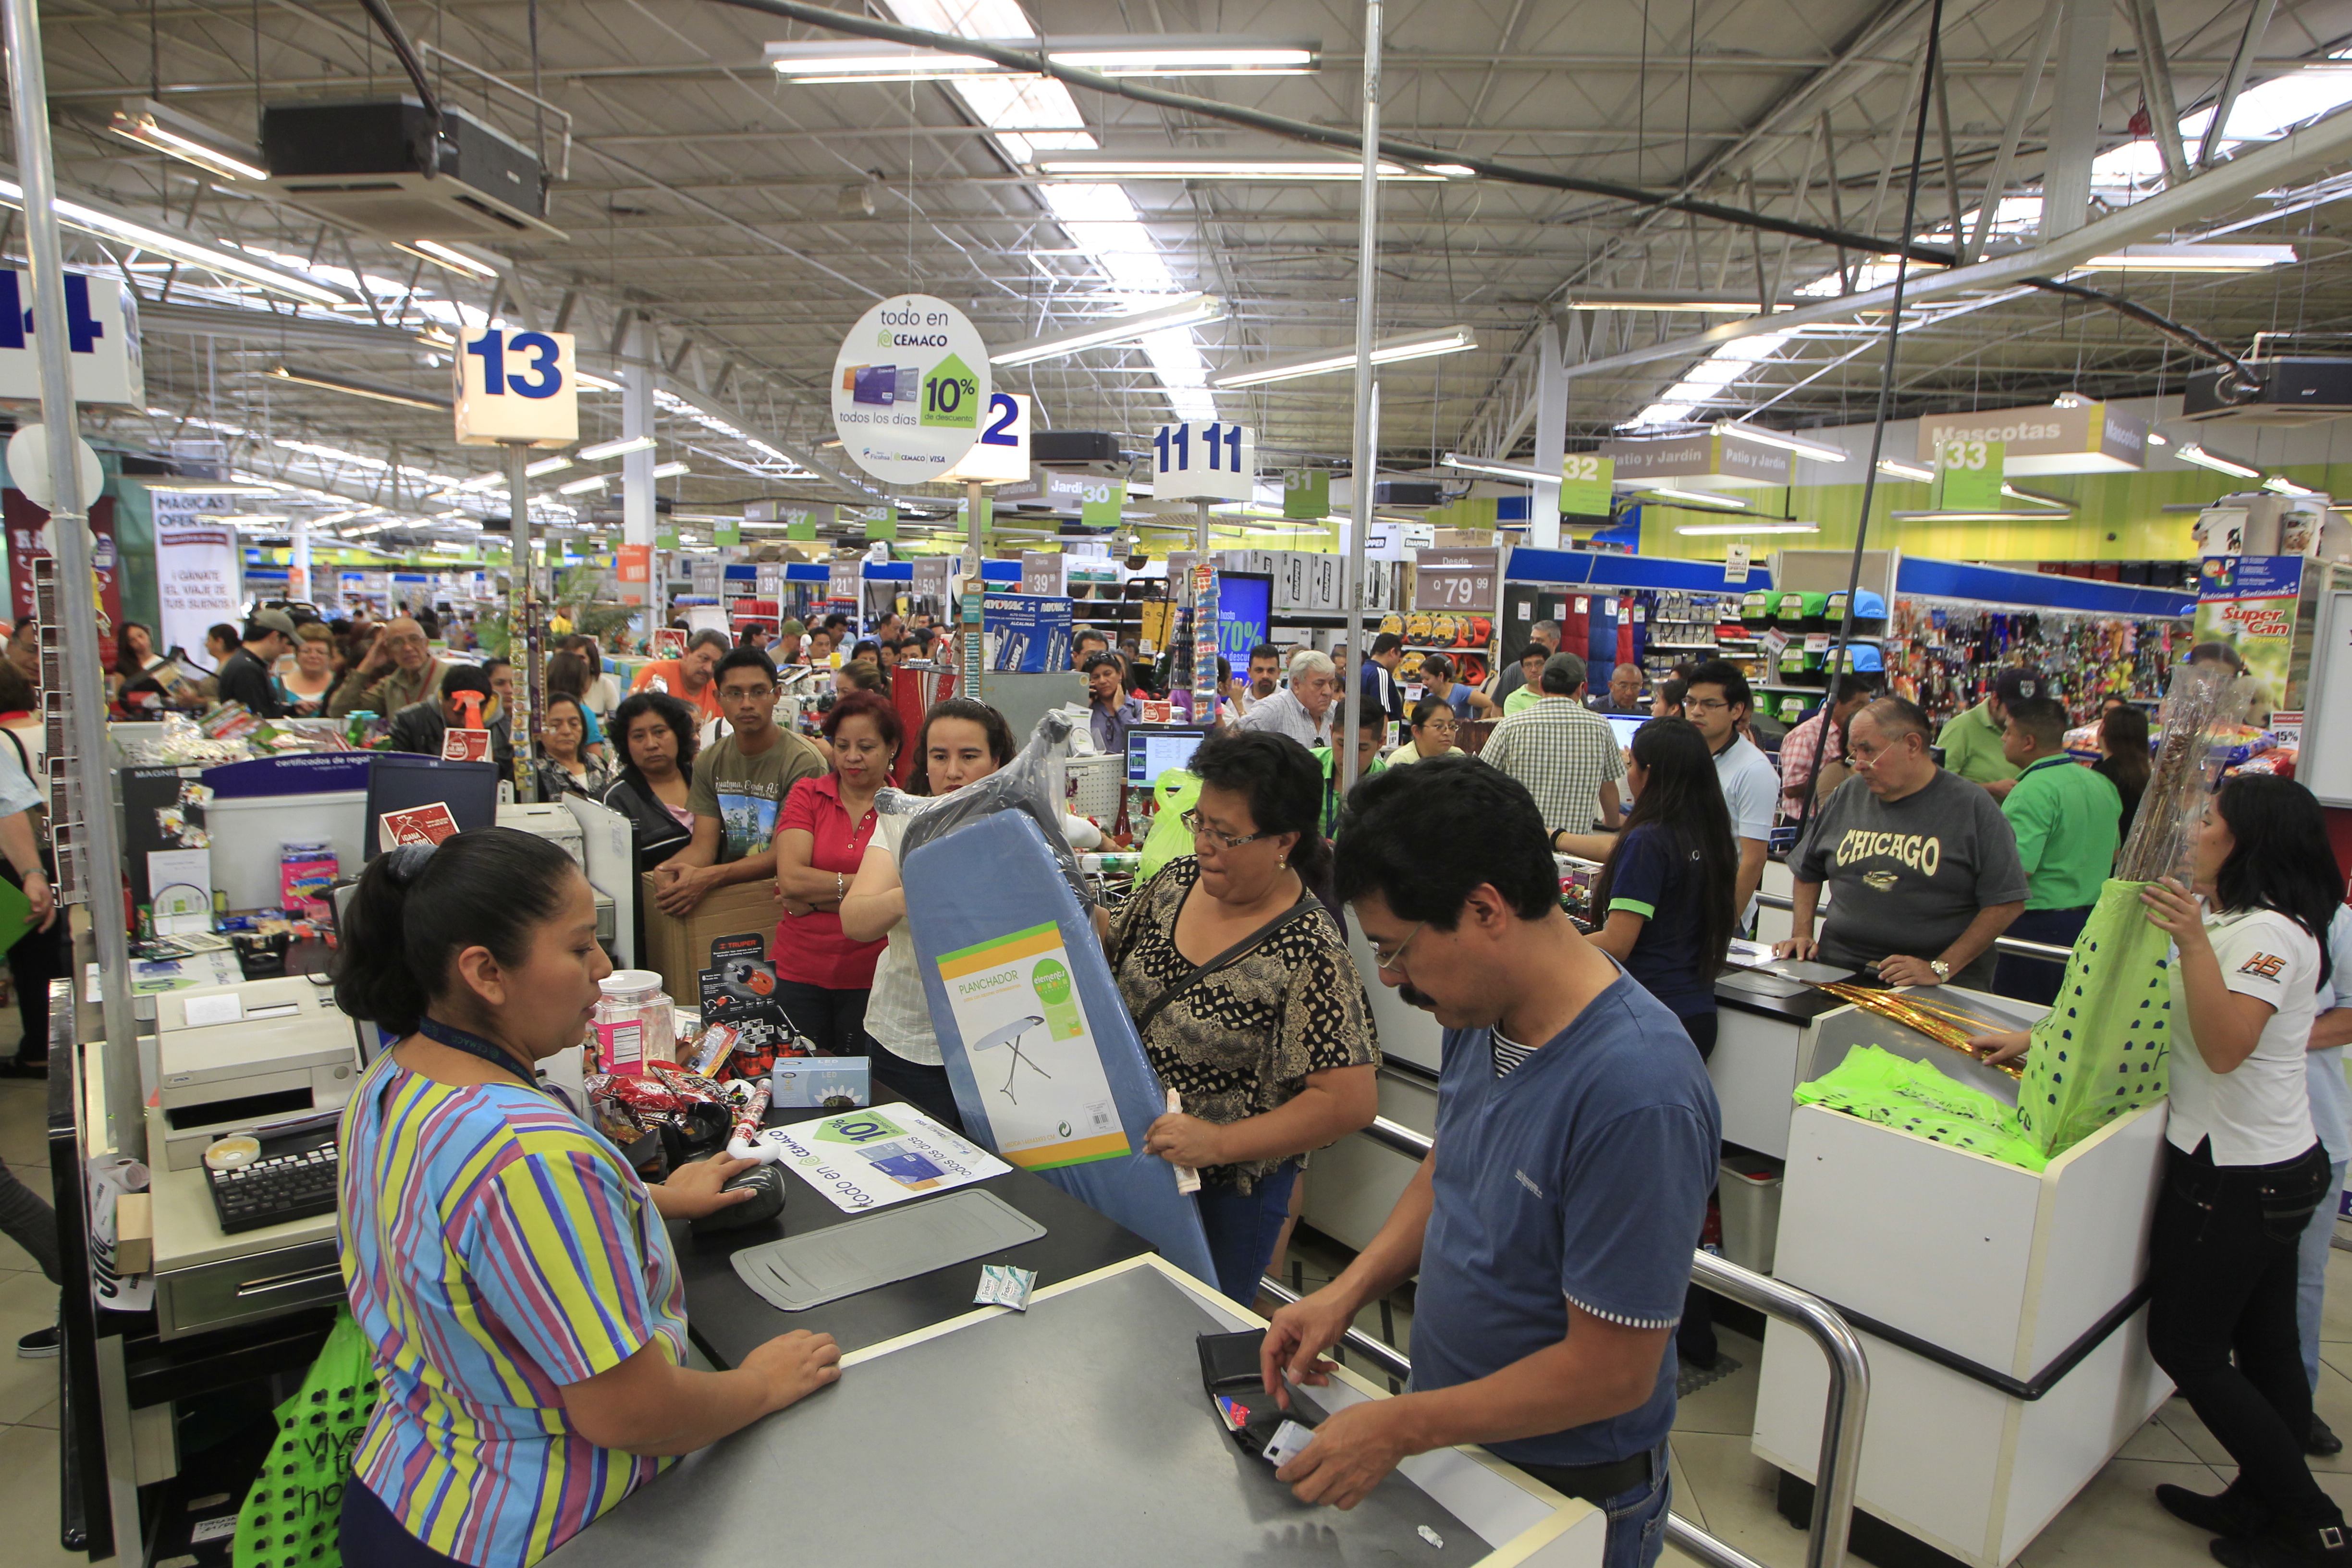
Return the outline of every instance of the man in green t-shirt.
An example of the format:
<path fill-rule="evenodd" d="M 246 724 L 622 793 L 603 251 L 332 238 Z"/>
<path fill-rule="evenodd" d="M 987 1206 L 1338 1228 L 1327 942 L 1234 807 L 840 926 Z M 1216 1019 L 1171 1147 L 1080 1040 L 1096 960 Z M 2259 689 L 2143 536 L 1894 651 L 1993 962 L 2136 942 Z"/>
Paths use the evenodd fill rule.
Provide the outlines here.
<path fill-rule="evenodd" d="M 720 658 L 714 676 L 719 704 L 732 732 L 701 751 L 694 763 L 688 805 L 696 820 L 690 844 L 655 869 L 656 901 L 665 911 L 679 918 L 690 913 L 707 893 L 722 885 L 772 879 L 775 869 L 772 840 L 782 802 L 797 780 L 823 775 L 828 769 L 824 755 L 811 742 L 779 727 L 773 720 L 778 689 L 774 665 L 762 650 L 742 646 Z"/>
<path fill-rule="evenodd" d="M 1539 683 L 1543 666 L 1550 656 L 1550 649 L 1539 642 L 1529 646 L 1519 660 L 1518 671 L 1522 679 L 1503 700 L 1502 713 L 1507 716 L 1531 707 L 1544 696 Z"/>
<path fill-rule="evenodd" d="M 2004 799 L 2021 770 L 2008 760 L 2004 749 L 2009 704 L 2047 697 L 2050 687 L 2037 670 L 2010 666 L 1998 671 L 1991 689 L 1981 702 L 1945 721 L 1936 740 L 1945 752 L 1943 767 L 1969 782 L 1985 786 L 1997 801 Z"/>
<path fill-rule="evenodd" d="M 2021 771 L 2001 806 L 2012 828 L 2029 888 L 2024 910 L 2004 933 L 2013 938 L 2072 949 L 2113 867 L 2120 839 L 2121 799 L 2113 782 L 2075 761 L 2063 750 L 2068 714 L 2061 702 L 2033 697 L 2009 703 L 2005 746 L 2007 759 Z M 2004 953 L 2000 959 L 1993 988 L 2000 994 L 2044 1005 L 2055 1001 L 2063 981 L 2063 963 Z"/>

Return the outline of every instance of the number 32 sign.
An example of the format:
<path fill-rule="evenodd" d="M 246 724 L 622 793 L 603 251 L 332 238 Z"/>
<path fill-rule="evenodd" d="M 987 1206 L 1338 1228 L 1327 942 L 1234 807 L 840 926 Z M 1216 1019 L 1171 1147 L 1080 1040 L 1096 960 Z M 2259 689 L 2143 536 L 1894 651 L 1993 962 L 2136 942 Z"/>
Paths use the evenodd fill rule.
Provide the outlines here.
<path fill-rule="evenodd" d="M 460 444 L 479 445 L 521 442 L 540 447 L 564 447 L 578 439 L 577 395 L 573 335 L 487 326 L 461 342 L 456 367 L 456 436 Z"/>

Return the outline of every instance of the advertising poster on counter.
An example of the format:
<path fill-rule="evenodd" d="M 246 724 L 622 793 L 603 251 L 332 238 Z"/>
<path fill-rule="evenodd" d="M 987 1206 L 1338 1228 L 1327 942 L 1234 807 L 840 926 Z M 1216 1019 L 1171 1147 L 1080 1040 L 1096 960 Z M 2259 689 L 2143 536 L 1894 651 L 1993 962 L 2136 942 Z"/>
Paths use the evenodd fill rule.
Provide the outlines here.
<path fill-rule="evenodd" d="M 48 520 L 48 512 L 12 486 L 0 492 L 0 510 L 7 532 L 7 558 L 13 619 L 35 614 L 33 565 L 50 553 L 42 537 Z M 105 637 L 110 642 L 122 617 L 118 555 L 115 544 L 115 500 L 102 496 L 91 505 L 88 522 L 96 540 L 91 563 L 106 623 Z M 203 639 L 200 633 L 192 647 L 200 652 Z"/>
<path fill-rule="evenodd" d="M 2202 559 L 2193 630 L 2195 642 L 2221 642 L 2234 648 L 2246 668 L 2251 709 L 2259 715 L 2275 709 L 2301 709 L 2301 682 L 2289 680 L 2305 561 L 2301 556 L 2220 556 Z"/>
<path fill-rule="evenodd" d="M 1068 668 L 1074 612 L 1070 599 L 1057 596 L 989 593 L 983 598 L 983 633 L 986 644 L 986 668 L 993 670 L 1040 673 Z"/>
<path fill-rule="evenodd" d="M 1047 921 L 940 955 L 937 963 L 1003 1157 L 1024 1168 L 1038 1170 L 1126 1157 L 1132 1152 L 1076 986 L 1058 923 Z"/>
<path fill-rule="evenodd" d="M 206 631 L 214 625 L 236 621 L 241 602 L 240 541 L 230 523 L 197 517 L 202 508 L 219 506 L 219 499 L 156 489 L 151 493 L 160 605 L 155 642 L 161 651 L 177 647 L 202 653 Z"/>

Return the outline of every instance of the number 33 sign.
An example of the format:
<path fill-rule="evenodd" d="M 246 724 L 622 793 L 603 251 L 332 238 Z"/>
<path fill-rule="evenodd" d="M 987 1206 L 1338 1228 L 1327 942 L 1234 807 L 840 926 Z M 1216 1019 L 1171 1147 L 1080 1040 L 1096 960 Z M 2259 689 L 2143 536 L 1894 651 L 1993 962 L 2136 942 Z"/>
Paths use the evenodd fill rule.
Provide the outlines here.
<path fill-rule="evenodd" d="M 461 342 L 456 367 L 456 436 L 460 444 L 479 445 L 521 442 L 541 447 L 563 447 L 578 439 L 577 396 L 573 335 L 487 326 Z"/>

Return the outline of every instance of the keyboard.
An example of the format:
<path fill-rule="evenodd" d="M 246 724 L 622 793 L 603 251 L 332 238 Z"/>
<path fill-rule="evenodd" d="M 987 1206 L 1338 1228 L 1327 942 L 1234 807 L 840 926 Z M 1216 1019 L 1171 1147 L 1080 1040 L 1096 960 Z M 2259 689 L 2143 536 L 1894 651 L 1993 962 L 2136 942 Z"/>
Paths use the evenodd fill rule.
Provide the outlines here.
<path fill-rule="evenodd" d="M 288 1221 L 334 1213 L 338 1205 L 339 1158 L 333 1125 L 264 1139 L 261 1158 L 249 1165 L 231 1171 L 205 1171 L 223 1233 L 233 1234 Z"/>

